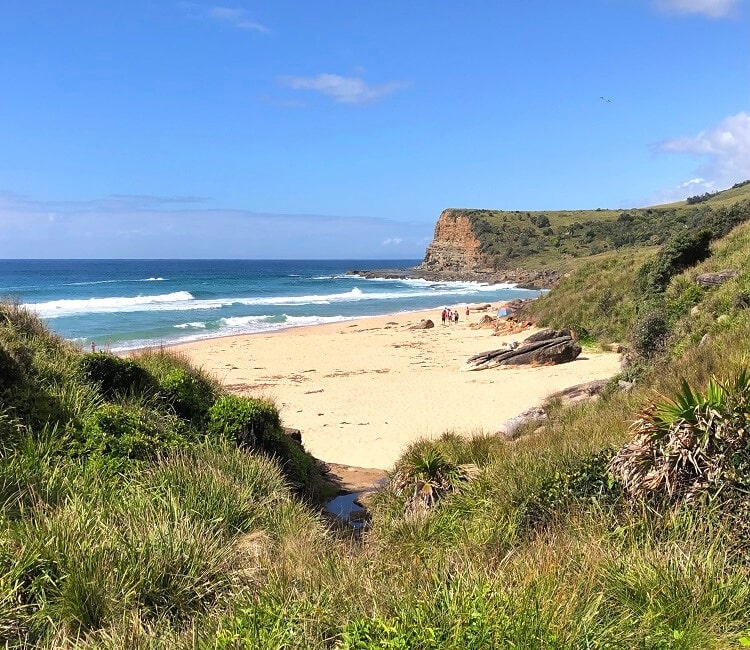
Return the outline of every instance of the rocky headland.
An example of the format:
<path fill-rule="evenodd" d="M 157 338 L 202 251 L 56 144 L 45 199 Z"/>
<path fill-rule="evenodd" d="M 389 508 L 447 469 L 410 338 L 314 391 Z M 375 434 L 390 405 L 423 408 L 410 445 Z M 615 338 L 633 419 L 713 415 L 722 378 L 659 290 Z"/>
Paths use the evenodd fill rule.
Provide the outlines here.
<path fill-rule="evenodd" d="M 360 270 L 350 270 L 351 274 L 371 278 L 418 278 L 435 281 L 474 281 L 492 283 L 513 283 L 521 288 L 536 289 L 549 289 L 559 281 L 561 273 L 552 269 L 533 270 L 521 268 L 495 268 L 493 257 L 482 252 L 482 245 L 479 238 L 473 231 L 471 219 L 462 210 L 449 209 L 442 211 L 436 225 L 433 239 L 427 248 L 423 262 L 415 267 L 402 269 Z"/>

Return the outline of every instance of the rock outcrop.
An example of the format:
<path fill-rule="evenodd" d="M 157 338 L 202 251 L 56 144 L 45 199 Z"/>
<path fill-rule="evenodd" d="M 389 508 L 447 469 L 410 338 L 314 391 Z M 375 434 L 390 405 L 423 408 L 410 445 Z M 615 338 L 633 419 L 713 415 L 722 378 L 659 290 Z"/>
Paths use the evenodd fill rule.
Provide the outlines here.
<path fill-rule="evenodd" d="M 470 218 L 458 210 L 448 209 L 442 212 L 436 224 L 433 240 L 427 248 L 424 260 L 418 269 L 423 271 L 460 274 L 483 273 L 491 272 L 492 268 L 483 257 L 481 253 L 481 243 L 472 230 Z"/>
<path fill-rule="evenodd" d="M 572 337 L 569 330 L 554 330 L 548 329 L 539 332 L 523 341 L 520 346 L 510 349 L 506 347 L 474 355 L 467 362 L 466 370 L 481 370 L 502 365 L 551 365 L 570 362 L 576 359 L 582 351 L 581 347 Z"/>
<path fill-rule="evenodd" d="M 708 287 L 717 286 L 729 280 L 734 278 L 738 275 L 738 271 L 733 269 L 726 269 L 715 273 L 707 273 L 701 274 L 696 277 L 696 283 L 701 286 Z"/>
<path fill-rule="evenodd" d="M 471 218 L 462 210 L 454 209 L 446 209 L 439 216 L 432 241 L 427 248 L 423 262 L 409 273 L 408 277 L 419 277 L 435 280 L 473 280 L 494 283 L 506 282 L 515 284 L 523 288 L 539 289 L 552 287 L 559 281 L 561 274 L 555 270 L 501 269 L 496 268 L 492 256 L 482 252 L 481 242 L 473 230 Z"/>

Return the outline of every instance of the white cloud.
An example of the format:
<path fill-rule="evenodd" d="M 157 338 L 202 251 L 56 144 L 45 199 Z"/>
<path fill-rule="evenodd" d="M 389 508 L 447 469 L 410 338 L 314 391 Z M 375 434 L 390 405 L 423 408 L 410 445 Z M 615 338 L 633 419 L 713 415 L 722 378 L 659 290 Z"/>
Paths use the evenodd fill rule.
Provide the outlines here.
<path fill-rule="evenodd" d="M 704 161 L 696 170 L 695 177 L 681 185 L 680 189 L 695 194 L 695 188 L 709 191 L 726 188 L 736 183 L 750 178 L 750 114 L 743 112 L 727 118 L 720 123 L 693 136 L 686 136 L 665 140 L 657 145 L 658 151 L 699 157 Z M 690 194 L 685 194 L 680 198 L 684 198 Z"/>
<path fill-rule="evenodd" d="M 347 217 L 320 215 L 255 213 L 250 211 L 194 207 L 201 199 L 194 197 L 113 196 L 100 199 L 86 199 L 71 201 L 46 201 L 0 191 L 0 258 L 282 258 L 301 259 L 305 258 L 370 259 L 381 257 L 420 259 L 424 254 L 426 237 L 433 227 L 431 223 L 408 223 L 370 217 Z M 387 240 L 399 245 L 384 250 L 382 243 Z M 391 236 L 394 231 L 401 233 L 399 237 Z"/>
<path fill-rule="evenodd" d="M 382 244 L 384 246 L 390 246 L 394 245 L 397 246 L 402 244 L 404 240 L 400 237 L 392 237 L 383 241 Z"/>
<path fill-rule="evenodd" d="M 719 18 L 727 16 L 739 5 L 740 0 L 657 0 L 656 5 L 659 9 L 673 13 L 688 14 L 701 14 L 713 18 Z"/>
<path fill-rule="evenodd" d="M 285 85 L 296 90 L 311 90 L 319 92 L 332 98 L 338 103 L 351 104 L 365 103 L 376 100 L 407 86 L 400 82 L 391 82 L 379 85 L 370 85 L 359 77 L 344 77 L 336 74 L 322 73 L 312 77 L 282 77 L 281 82 Z"/>
<path fill-rule="evenodd" d="M 230 25 L 239 29 L 268 33 L 269 29 L 263 25 L 251 19 L 247 11 L 240 8 L 234 8 L 219 6 L 213 6 L 208 9 L 208 16 L 213 19 Z"/>
<path fill-rule="evenodd" d="M 245 9 L 214 5 L 208 7 L 202 6 L 194 2 L 185 1 L 177 4 L 184 12 L 187 17 L 194 20 L 219 22 L 237 29 L 267 33 L 271 31 L 262 24 L 252 19 L 250 15 Z"/>

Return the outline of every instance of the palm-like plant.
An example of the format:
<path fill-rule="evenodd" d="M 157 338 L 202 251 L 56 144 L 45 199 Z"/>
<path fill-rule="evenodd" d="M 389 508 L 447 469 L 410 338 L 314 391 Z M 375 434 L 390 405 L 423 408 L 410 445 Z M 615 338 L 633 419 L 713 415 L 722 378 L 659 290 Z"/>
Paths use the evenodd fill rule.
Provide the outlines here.
<path fill-rule="evenodd" d="M 425 449 L 412 449 L 398 464 L 391 483 L 394 489 L 400 494 L 408 493 L 406 508 L 408 512 L 414 512 L 428 509 L 434 506 L 441 497 L 456 490 L 459 484 L 469 478 L 466 468 L 449 461 L 435 447 Z"/>
<path fill-rule="evenodd" d="M 660 399 L 642 411 L 633 426 L 635 437 L 611 461 L 609 468 L 612 473 L 620 477 L 626 490 L 632 495 L 641 497 L 650 496 L 672 500 L 683 498 L 691 499 L 700 494 L 715 495 L 726 487 L 737 487 L 747 482 L 746 471 L 750 466 L 750 437 L 748 433 L 750 398 L 750 375 L 744 369 L 732 381 L 724 383 L 712 378 L 703 392 L 692 389 L 685 380 L 674 399 L 660 395 Z"/>

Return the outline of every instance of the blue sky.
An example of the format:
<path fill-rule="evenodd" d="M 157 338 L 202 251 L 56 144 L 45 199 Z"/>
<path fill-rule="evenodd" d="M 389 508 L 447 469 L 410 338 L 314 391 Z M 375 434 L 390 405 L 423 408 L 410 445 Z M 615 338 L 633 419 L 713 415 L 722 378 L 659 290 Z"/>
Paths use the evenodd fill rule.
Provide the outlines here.
<path fill-rule="evenodd" d="M 496 0 L 384 0 L 377 2 L 274 0 L 235 3 L 132 0 L 128 2 L 3 0 L 0 12 L 0 257 L 245 258 L 421 258 L 440 212 L 447 207 L 538 210 L 641 206 L 724 188 L 750 177 L 750 10 L 747 0 L 601 0 L 500 2 Z"/>

